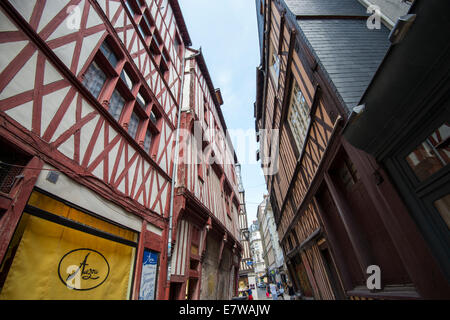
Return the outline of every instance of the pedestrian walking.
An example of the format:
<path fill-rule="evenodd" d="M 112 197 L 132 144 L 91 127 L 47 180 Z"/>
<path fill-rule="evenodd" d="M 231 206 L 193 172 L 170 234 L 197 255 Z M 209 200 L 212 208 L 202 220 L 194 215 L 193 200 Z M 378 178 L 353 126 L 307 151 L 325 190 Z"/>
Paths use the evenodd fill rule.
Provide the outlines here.
<path fill-rule="evenodd" d="M 278 291 L 277 289 L 278 298 L 280 298 L 284 300 L 284 290 L 283 286 L 279 284 Z"/>
<path fill-rule="evenodd" d="M 248 286 L 246 292 L 247 292 L 248 300 L 253 300 L 252 291 Z"/>
<path fill-rule="evenodd" d="M 272 281 L 270 284 L 270 291 L 272 295 L 272 299 L 275 300 L 279 299 L 278 298 L 277 288 L 275 284 Z"/>
<path fill-rule="evenodd" d="M 288 294 L 290 296 L 290 300 L 295 300 L 295 291 L 293 286 L 291 282 L 290 282 L 287 284 Z"/>

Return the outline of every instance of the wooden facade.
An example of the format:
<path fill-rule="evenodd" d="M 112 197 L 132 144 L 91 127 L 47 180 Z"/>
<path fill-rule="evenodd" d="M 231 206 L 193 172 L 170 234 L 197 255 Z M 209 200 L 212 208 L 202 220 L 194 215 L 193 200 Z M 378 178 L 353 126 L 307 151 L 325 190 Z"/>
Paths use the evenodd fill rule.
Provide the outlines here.
<path fill-rule="evenodd" d="M 179 299 L 227 299 L 234 295 L 237 289 L 238 272 L 242 248 L 240 241 L 239 216 L 240 206 L 237 175 L 235 169 L 235 157 L 232 145 L 226 138 L 226 127 L 220 107 L 222 103 L 219 89 L 214 89 L 203 56 L 199 50 L 187 49 L 185 72 L 185 93 L 183 97 L 180 130 L 182 129 L 180 143 L 180 157 L 175 202 L 185 203 L 175 213 L 174 229 L 179 230 L 186 229 L 186 236 L 176 240 L 174 253 L 176 260 L 172 259 L 172 281 L 183 283 L 180 288 L 174 288 Z M 214 248 L 215 244 L 219 246 L 218 256 L 212 259 Z M 211 283 L 211 276 L 216 280 L 212 289 L 207 283 Z M 207 267 L 203 264 L 213 265 L 214 269 Z M 197 237 L 199 243 L 193 242 Z"/>
<path fill-rule="evenodd" d="M 279 139 L 274 147 L 270 147 L 270 140 L 259 142 L 263 145 L 261 158 L 270 157 L 269 151 L 279 149 L 277 174 L 265 176 L 279 235 L 291 277 L 298 290 L 307 298 L 323 299 L 396 298 L 426 298 L 447 296 L 449 287 L 445 281 L 439 284 L 442 274 L 411 220 L 408 221 L 408 230 L 400 232 L 412 242 L 405 249 L 397 236 L 401 226 L 393 227 L 386 216 L 386 207 L 399 209 L 406 216 L 407 212 L 400 198 L 379 166 L 371 167 L 374 162 L 368 155 L 347 143 L 341 135 L 351 114 L 338 91 L 330 79 L 329 74 L 297 21 L 312 19 L 339 19 L 339 14 L 329 17 L 319 14 L 293 14 L 291 8 L 305 0 L 290 1 L 274 0 L 256 3 L 264 35 L 261 57 L 261 65 L 257 72 L 257 96 L 255 106 L 256 130 L 279 130 Z M 382 271 L 382 289 L 373 291 L 366 288 L 367 269 L 371 265 L 378 265 Z M 385 185 L 384 197 L 390 192 L 394 193 L 391 203 L 382 202 L 372 188 L 381 183 Z M 295 101 L 300 101 L 305 114 L 296 118 L 291 114 Z M 414 258 L 408 252 L 411 247 L 420 248 Z M 416 262 L 434 261 L 427 267 Z M 304 126 L 298 125 L 298 118 L 305 120 Z M 440 286 L 435 291 L 431 290 L 432 286 Z M 352 19 L 364 19 L 363 15 Z M 415 259 L 416 265 L 410 264 Z"/>

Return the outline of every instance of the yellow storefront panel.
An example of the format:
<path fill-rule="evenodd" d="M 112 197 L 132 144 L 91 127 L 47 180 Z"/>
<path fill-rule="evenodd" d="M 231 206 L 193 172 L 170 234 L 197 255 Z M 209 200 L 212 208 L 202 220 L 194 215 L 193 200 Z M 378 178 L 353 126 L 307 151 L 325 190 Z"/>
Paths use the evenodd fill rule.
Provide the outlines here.
<path fill-rule="evenodd" d="M 57 200 L 36 191 L 34 191 L 30 197 L 28 204 L 32 206 L 54 214 L 60 216 L 67 218 L 80 223 L 94 227 L 98 229 L 131 241 L 137 241 L 137 233 L 112 224 L 75 209 Z"/>
<path fill-rule="evenodd" d="M 83 299 L 89 300 L 102 299 L 125 299 L 129 298 L 135 253 L 134 247 L 110 240 L 52 222 L 24 212 L 12 243 L 20 241 L 11 266 L 0 294 L 0 299 L 68 299 L 72 300 Z M 30 203 L 43 210 L 54 213 L 59 212 L 66 217 L 94 228 L 104 230 L 110 228 L 109 233 L 125 235 L 130 239 L 138 237 L 135 233 L 90 216 L 67 206 L 55 200 L 34 192 L 38 197 L 31 198 Z"/>

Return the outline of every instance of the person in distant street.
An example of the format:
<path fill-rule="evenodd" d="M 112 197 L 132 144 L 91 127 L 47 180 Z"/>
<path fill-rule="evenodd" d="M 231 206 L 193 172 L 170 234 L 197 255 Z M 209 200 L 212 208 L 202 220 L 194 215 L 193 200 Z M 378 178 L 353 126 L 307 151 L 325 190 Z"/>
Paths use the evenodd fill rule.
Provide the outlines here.
<path fill-rule="evenodd" d="M 290 295 L 290 300 L 295 300 L 295 291 L 293 286 L 291 282 L 289 281 L 287 285 L 288 293 L 289 297 Z"/>
<path fill-rule="evenodd" d="M 246 294 L 247 292 L 248 300 L 253 300 L 252 292 L 251 288 L 247 287 Z"/>
<path fill-rule="evenodd" d="M 269 298 L 270 298 L 270 286 L 268 285 L 266 285 L 266 297 Z"/>
<path fill-rule="evenodd" d="M 276 285 L 272 282 L 270 284 L 270 291 L 272 295 L 272 299 L 275 300 L 279 299 L 278 298 L 278 294 Z"/>
<path fill-rule="evenodd" d="M 278 297 L 284 300 L 284 290 L 283 286 L 279 283 L 278 288 Z"/>

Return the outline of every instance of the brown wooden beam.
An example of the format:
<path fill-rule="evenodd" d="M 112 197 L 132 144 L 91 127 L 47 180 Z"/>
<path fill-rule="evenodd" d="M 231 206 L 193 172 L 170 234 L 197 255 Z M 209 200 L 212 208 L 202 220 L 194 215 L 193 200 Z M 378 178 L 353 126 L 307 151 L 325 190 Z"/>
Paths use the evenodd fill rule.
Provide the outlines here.
<path fill-rule="evenodd" d="M 338 213 L 353 247 L 363 274 L 366 274 L 367 267 L 374 263 L 373 257 L 371 255 L 369 246 L 367 240 L 361 231 L 356 221 L 354 220 L 352 211 L 348 205 L 346 200 L 328 173 L 327 171 L 324 176 L 324 179 L 329 190 L 334 203 L 335 203 Z"/>

